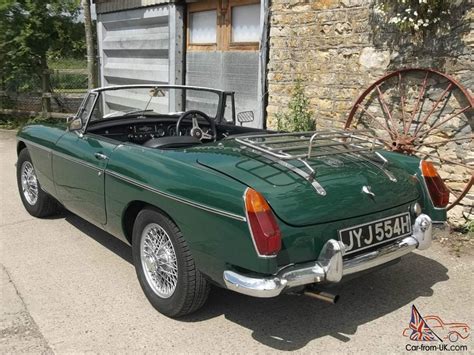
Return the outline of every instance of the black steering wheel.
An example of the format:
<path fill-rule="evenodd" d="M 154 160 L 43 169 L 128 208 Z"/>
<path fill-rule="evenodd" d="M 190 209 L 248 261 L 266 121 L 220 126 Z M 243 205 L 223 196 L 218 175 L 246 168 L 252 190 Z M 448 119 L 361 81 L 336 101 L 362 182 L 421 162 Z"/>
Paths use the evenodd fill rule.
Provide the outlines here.
<path fill-rule="evenodd" d="M 211 140 L 216 141 L 217 133 L 216 128 L 215 121 L 208 116 L 208 115 L 201 111 L 197 110 L 190 110 L 183 113 L 179 118 L 176 124 L 176 135 L 179 135 L 181 122 L 186 118 L 192 118 L 192 128 L 190 134 L 191 136 L 196 138 L 200 140 Z M 205 119 L 210 125 L 211 130 L 213 135 L 206 133 L 200 128 L 197 117 L 201 117 Z"/>

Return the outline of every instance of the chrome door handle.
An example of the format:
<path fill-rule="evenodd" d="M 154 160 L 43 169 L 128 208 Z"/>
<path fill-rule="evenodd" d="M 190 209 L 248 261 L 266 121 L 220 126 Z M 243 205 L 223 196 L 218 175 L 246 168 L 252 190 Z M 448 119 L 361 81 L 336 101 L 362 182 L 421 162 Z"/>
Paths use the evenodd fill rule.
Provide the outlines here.
<path fill-rule="evenodd" d="M 105 154 L 101 153 L 95 153 L 94 155 L 96 159 L 101 160 L 107 160 L 108 158 Z"/>

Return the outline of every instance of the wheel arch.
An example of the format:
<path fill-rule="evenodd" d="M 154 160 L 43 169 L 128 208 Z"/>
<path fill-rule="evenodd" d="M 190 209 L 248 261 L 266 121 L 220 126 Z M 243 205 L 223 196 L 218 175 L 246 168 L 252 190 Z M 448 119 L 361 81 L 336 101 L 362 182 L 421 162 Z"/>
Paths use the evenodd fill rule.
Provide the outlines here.
<path fill-rule="evenodd" d="M 132 245 L 133 229 L 134 223 L 138 215 L 143 209 L 148 208 L 153 209 L 169 218 L 171 220 L 176 224 L 176 221 L 165 211 L 161 208 L 151 203 L 140 200 L 134 200 L 129 203 L 124 210 L 122 214 L 122 227 L 123 233 L 127 241 Z"/>
<path fill-rule="evenodd" d="M 26 144 L 22 141 L 19 141 L 17 144 L 17 150 L 16 148 L 17 153 L 17 157 L 23 149 L 27 148 Z"/>

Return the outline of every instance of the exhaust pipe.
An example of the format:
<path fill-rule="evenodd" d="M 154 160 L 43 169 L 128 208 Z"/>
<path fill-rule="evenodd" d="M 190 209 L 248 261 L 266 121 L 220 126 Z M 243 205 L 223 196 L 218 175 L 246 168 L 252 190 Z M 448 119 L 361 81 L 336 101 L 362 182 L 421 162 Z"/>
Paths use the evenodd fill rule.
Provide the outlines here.
<path fill-rule="evenodd" d="M 306 296 L 320 300 L 330 303 L 334 304 L 338 302 L 339 298 L 339 295 L 336 295 L 328 293 L 323 291 L 312 290 L 310 291 L 305 291 L 303 294 Z"/>

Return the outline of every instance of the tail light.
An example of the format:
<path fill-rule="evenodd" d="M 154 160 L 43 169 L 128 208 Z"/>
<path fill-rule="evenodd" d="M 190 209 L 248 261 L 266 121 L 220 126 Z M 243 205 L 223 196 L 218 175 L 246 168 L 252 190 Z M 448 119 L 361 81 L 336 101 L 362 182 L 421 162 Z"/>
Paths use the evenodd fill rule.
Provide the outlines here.
<path fill-rule="evenodd" d="M 434 206 L 440 208 L 446 207 L 449 202 L 449 195 L 450 193 L 437 171 L 432 162 L 422 160 L 421 164 L 421 168 L 422 174 L 424 178 L 432 201 Z"/>
<path fill-rule="evenodd" d="M 250 188 L 247 188 L 244 198 L 247 218 L 252 237 L 259 256 L 268 256 L 277 254 L 281 248 L 281 233 L 275 217 L 270 208 L 267 202 L 260 193 Z"/>

